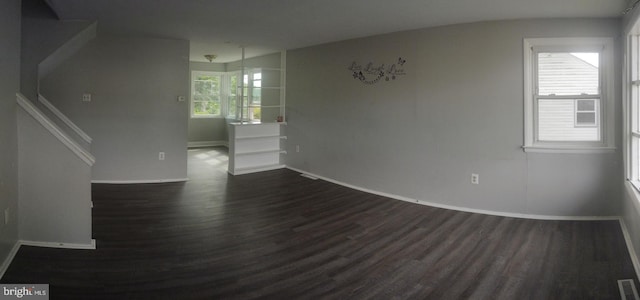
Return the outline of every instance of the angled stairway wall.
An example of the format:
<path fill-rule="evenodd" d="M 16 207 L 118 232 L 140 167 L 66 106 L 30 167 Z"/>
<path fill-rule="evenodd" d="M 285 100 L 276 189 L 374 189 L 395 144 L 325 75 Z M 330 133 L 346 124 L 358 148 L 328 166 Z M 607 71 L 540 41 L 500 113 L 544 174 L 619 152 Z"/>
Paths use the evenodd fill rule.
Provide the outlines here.
<path fill-rule="evenodd" d="M 54 105 L 50 102 L 43 96 L 38 94 L 39 109 L 60 128 L 85 150 L 89 153 L 91 150 L 91 144 L 93 139 Z"/>
<path fill-rule="evenodd" d="M 91 167 L 96 160 L 87 152 L 28 100 L 23 95 L 17 95 L 17 102 L 19 106 L 17 112 L 18 127 L 19 177 L 19 238 L 22 244 L 74 248 L 93 248 L 91 224 Z"/>

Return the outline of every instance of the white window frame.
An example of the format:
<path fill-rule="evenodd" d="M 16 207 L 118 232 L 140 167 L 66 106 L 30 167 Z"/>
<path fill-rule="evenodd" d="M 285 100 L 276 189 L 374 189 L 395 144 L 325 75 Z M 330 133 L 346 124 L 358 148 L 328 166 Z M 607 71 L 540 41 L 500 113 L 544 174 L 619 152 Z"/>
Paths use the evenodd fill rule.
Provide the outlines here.
<path fill-rule="evenodd" d="M 613 38 L 533 38 L 524 40 L 524 142 L 523 149 L 527 152 L 570 153 L 598 153 L 615 151 L 614 114 Z M 546 51 L 557 52 L 599 52 L 600 61 L 599 65 L 600 73 L 600 113 L 597 121 L 600 126 L 600 141 L 540 141 L 537 137 L 537 113 L 536 102 L 537 61 L 535 57 L 537 53 Z"/>
<path fill-rule="evenodd" d="M 190 117 L 198 119 L 201 118 L 222 118 L 225 113 L 224 107 L 225 108 L 223 96 L 225 94 L 224 89 L 225 91 L 225 73 L 221 72 L 207 71 L 199 71 L 195 70 L 191 72 L 191 79 L 190 81 L 191 85 L 190 108 Z M 195 80 L 198 75 L 211 75 L 220 77 L 220 95 L 219 99 L 220 103 L 220 114 L 214 114 L 198 115 L 194 113 L 195 105 L 194 97 L 195 93 Z"/>
<path fill-rule="evenodd" d="M 599 113 L 598 103 L 597 99 L 575 99 L 574 102 L 574 127 L 582 127 L 580 128 L 589 127 L 597 127 L 599 123 Z M 592 113 L 595 115 L 594 122 L 592 123 L 580 123 L 578 120 L 578 114 L 580 113 Z M 577 104 L 581 101 L 592 101 L 593 103 L 594 110 L 579 110 L 579 105 Z"/>
<path fill-rule="evenodd" d="M 226 83 L 224 91 L 225 107 L 224 115 L 225 115 L 227 119 L 238 119 L 239 102 L 241 101 L 241 91 L 240 93 L 241 86 L 240 81 L 242 80 L 240 71 L 233 71 L 225 73 L 225 81 Z M 237 76 L 237 84 L 235 93 L 236 95 L 236 113 L 231 114 L 229 110 L 230 106 L 229 102 L 231 94 L 230 95 L 231 89 L 231 76 Z"/>
<path fill-rule="evenodd" d="M 634 186 L 636 190 L 640 191 L 640 164 L 639 160 L 640 142 L 640 44 L 640 33 L 634 32 L 639 30 L 635 27 L 633 31 L 627 35 L 626 53 L 624 65 L 625 69 L 623 83 L 625 102 L 624 110 L 625 122 L 625 140 L 625 167 L 627 180 Z"/>

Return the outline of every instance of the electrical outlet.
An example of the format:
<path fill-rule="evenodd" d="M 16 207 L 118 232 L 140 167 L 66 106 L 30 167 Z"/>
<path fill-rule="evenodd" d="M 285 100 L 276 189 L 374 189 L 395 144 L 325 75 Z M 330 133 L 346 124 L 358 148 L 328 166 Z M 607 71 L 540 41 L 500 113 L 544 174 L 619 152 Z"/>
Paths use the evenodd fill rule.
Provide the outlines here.
<path fill-rule="evenodd" d="M 479 184 L 479 174 L 472 173 L 471 176 L 471 183 L 474 184 Z"/>
<path fill-rule="evenodd" d="M 9 208 L 6 208 L 4 211 L 4 225 L 7 225 L 9 222 Z"/>
<path fill-rule="evenodd" d="M 298 145 L 296 145 L 296 152 L 299 153 L 300 151 L 300 146 Z"/>
<path fill-rule="evenodd" d="M 158 159 L 161 160 L 165 160 L 165 152 L 159 152 Z"/>

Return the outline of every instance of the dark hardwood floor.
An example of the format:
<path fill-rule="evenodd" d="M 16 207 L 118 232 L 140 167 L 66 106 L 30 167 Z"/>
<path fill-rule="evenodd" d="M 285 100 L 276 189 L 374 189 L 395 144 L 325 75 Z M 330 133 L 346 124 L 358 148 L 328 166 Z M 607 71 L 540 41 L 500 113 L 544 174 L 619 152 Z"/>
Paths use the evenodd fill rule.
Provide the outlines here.
<path fill-rule="evenodd" d="M 541 221 L 482 215 L 428 207 L 359 192 L 319 180 L 313 181 L 287 169 L 233 177 L 226 173 L 226 154 L 222 148 L 190 150 L 189 174 L 191 181 L 184 183 L 120 185 L 93 184 L 93 229 L 97 250 L 69 250 L 22 246 L 3 279 L 2 283 L 49 283 L 53 299 L 244 299 L 261 298 L 286 299 L 620 299 L 616 279 L 636 278 L 618 221 Z"/>

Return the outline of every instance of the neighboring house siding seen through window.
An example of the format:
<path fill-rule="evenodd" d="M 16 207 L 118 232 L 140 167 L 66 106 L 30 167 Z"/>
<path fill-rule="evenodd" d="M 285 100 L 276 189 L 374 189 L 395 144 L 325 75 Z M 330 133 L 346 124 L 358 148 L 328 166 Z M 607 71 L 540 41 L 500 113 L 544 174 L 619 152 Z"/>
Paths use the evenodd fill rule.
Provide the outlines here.
<path fill-rule="evenodd" d="M 565 152 L 609 151 L 613 149 L 613 112 L 612 97 L 608 91 L 608 87 L 612 86 L 611 58 L 612 44 L 611 39 L 552 39 L 525 39 L 525 138 L 524 147 L 526 151 Z"/>
<path fill-rule="evenodd" d="M 599 53 L 543 53 L 537 53 L 538 87 L 538 140 L 543 141 L 600 141 L 600 136 L 595 121 L 590 123 L 590 127 L 581 126 L 592 116 L 583 112 L 578 113 L 578 108 L 585 108 L 588 103 L 599 103 L 599 71 L 598 67 Z M 596 97 L 596 99 L 584 99 L 584 97 Z M 569 95 L 573 99 L 566 99 Z"/>

